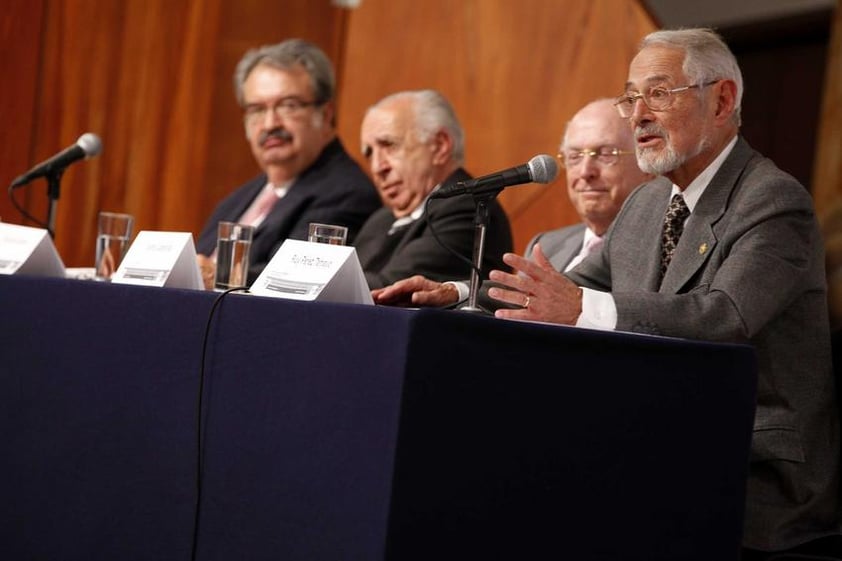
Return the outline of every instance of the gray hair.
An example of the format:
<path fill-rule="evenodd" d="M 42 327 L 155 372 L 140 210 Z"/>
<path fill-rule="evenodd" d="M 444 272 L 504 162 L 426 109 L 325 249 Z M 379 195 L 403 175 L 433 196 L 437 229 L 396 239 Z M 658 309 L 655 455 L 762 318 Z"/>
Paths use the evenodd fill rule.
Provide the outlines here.
<path fill-rule="evenodd" d="M 460 165 L 464 162 L 464 132 L 452 107 L 448 100 L 440 92 L 430 89 L 397 92 L 385 97 L 372 106 L 369 111 L 391 102 L 403 99 L 409 99 L 413 102 L 415 133 L 421 142 L 428 142 L 440 130 L 444 129 L 450 136 L 453 142 L 451 158 Z"/>
<path fill-rule="evenodd" d="M 234 84 L 236 97 L 239 104 L 244 107 L 243 85 L 251 72 L 257 65 L 264 64 L 278 69 L 285 70 L 300 66 L 304 68 L 310 77 L 316 103 L 320 105 L 333 99 L 335 92 L 335 78 L 333 65 L 323 51 L 315 45 L 301 39 L 290 39 L 277 44 L 264 46 L 248 51 L 238 63 L 234 75 Z"/>
<path fill-rule="evenodd" d="M 732 80 L 736 85 L 735 106 L 733 120 L 738 127 L 741 123 L 741 102 L 744 88 L 742 75 L 736 59 L 722 38 L 713 29 L 703 28 L 663 30 L 650 33 L 641 42 L 640 49 L 655 45 L 661 45 L 684 50 L 685 56 L 682 69 L 692 84 L 699 84 L 718 79 Z"/>

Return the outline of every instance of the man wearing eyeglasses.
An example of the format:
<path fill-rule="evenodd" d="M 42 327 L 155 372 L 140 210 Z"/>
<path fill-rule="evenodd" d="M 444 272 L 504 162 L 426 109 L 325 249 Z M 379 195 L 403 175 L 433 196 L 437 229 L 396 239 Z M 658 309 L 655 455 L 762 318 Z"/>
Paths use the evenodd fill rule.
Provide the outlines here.
<path fill-rule="evenodd" d="M 250 253 L 248 283 L 253 282 L 286 238 L 307 240 L 309 222 L 336 224 L 348 227 L 348 243 L 352 242 L 357 232 L 369 215 L 381 206 L 376 190 L 364 172 L 346 152 L 335 132 L 334 73 L 330 61 L 317 46 L 299 39 L 293 39 L 247 52 L 238 64 L 234 76 L 237 99 L 243 110 L 246 137 L 262 173 L 236 190 L 218 205 L 202 230 L 197 243 L 198 257 L 206 287 L 212 287 L 215 269 L 215 255 L 218 221 L 244 222 L 255 227 Z"/>
<path fill-rule="evenodd" d="M 510 289 L 492 289 L 489 295 L 525 307 L 497 310 L 497 316 L 715 341 L 744 342 L 754 346 L 758 361 L 758 390 L 746 502 L 743 561 L 768 559 L 780 552 L 841 557 L 839 419 L 832 374 L 822 241 L 809 194 L 797 181 L 756 152 L 739 135 L 742 78 L 737 62 L 724 42 L 711 30 L 658 31 L 646 37 L 631 63 L 625 93 L 616 100 L 617 109 L 634 130 L 638 165 L 645 171 L 668 178 L 643 185 L 630 196 L 614 222 L 601 251 L 562 276 L 554 269 L 538 246 L 532 261 L 509 253 L 504 259 L 516 273 L 493 271 L 490 277 Z"/>
<path fill-rule="evenodd" d="M 626 199 L 633 189 L 652 177 L 640 170 L 634 157 L 633 137 L 626 123 L 618 117 L 612 99 L 600 99 L 587 104 L 568 123 L 560 148 L 559 159 L 565 169 L 568 196 L 582 223 L 539 234 L 529 242 L 525 256 L 530 257 L 537 242 L 557 271 L 570 270 L 589 254 L 598 250 L 609 227 Z"/>
<path fill-rule="evenodd" d="M 559 159 L 565 168 L 568 196 L 582 222 L 576 224 L 538 234 L 528 243 L 525 255 L 529 258 L 536 243 L 540 243 L 543 253 L 556 270 L 565 271 L 571 269 L 589 254 L 598 250 L 609 227 L 625 200 L 634 188 L 652 177 L 640 170 L 634 157 L 634 141 L 627 123 L 617 115 L 613 98 L 592 101 L 577 112 L 567 124 L 559 151 Z M 397 282 L 381 290 L 372 291 L 377 304 L 424 306 L 445 306 L 455 304 L 468 298 L 467 283 L 459 282 L 439 283 L 417 274 Z M 487 297 L 488 283 L 483 283 L 478 301 L 482 308 L 492 311 L 500 307 L 500 302 Z"/>

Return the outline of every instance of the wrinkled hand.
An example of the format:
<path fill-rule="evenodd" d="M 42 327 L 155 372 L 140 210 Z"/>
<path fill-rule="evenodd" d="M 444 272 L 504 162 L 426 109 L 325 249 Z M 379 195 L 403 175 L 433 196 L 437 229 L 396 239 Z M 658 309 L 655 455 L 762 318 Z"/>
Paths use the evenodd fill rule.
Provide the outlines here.
<path fill-rule="evenodd" d="M 215 279 L 216 263 L 211 258 L 201 254 L 197 254 L 197 261 L 201 274 L 204 286 L 206 290 L 213 290 L 215 283 Z"/>
<path fill-rule="evenodd" d="M 582 310 L 582 290 L 564 275 L 555 270 L 541 250 L 540 244 L 536 244 L 533 251 L 533 261 L 511 253 L 504 254 L 503 261 L 514 269 L 513 274 L 497 270 L 490 272 L 490 279 L 511 288 L 489 288 L 489 296 L 498 300 L 523 307 L 518 309 L 498 309 L 494 315 L 501 318 L 538 321 L 571 325 L 575 324 Z"/>
<path fill-rule="evenodd" d="M 398 281 L 391 285 L 378 289 L 372 290 L 371 294 L 375 304 L 406 307 L 442 307 L 457 303 L 459 298 L 458 291 L 454 286 L 430 280 L 420 275 L 417 275 Z"/>

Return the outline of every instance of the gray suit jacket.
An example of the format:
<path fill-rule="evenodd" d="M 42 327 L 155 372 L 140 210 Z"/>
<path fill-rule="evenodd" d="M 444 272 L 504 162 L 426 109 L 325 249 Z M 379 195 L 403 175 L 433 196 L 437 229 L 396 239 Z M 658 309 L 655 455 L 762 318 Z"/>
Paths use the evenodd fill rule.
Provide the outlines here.
<path fill-rule="evenodd" d="M 536 243 L 540 242 L 542 251 L 556 270 L 563 271 L 582 249 L 586 227 L 584 223 L 573 225 L 541 233 L 532 238 L 528 244 L 524 255 L 531 260 L 533 249 Z"/>
<path fill-rule="evenodd" d="M 703 194 L 687 222 L 662 285 L 658 286 L 661 221 L 670 197 L 670 185 L 663 179 L 644 184 L 629 197 L 608 233 L 602 251 L 589 257 L 567 274 L 577 284 L 612 293 L 618 310 L 617 330 L 717 341 L 746 342 L 756 349 L 759 371 L 757 405 L 748 485 L 744 543 L 747 547 L 775 551 L 818 537 L 840 532 L 840 476 L 839 423 L 831 367 L 823 246 L 809 194 L 795 179 L 784 173 L 740 139 Z M 716 404 L 711 404 L 710 414 L 716 415 Z"/>

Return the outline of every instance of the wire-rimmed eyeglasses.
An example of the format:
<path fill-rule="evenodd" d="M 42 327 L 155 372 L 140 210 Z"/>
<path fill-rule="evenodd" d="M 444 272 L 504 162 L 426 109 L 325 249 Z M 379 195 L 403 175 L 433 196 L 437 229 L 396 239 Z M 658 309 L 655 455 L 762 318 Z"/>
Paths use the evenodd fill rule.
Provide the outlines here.
<path fill-rule="evenodd" d="M 620 156 L 634 154 L 634 151 L 622 150 L 616 147 L 608 146 L 603 146 L 596 148 L 590 148 L 563 150 L 557 154 L 557 157 L 565 168 L 569 169 L 577 166 L 583 162 L 586 157 L 592 157 L 599 165 L 606 166 L 614 166 L 619 160 Z"/>
<path fill-rule="evenodd" d="M 296 97 L 284 97 L 270 104 L 246 104 L 244 108 L 244 119 L 247 125 L 264 120 L 270 109 L 276 118 L 295 118 L 302 114 L 303 110 L 309 107 L 321 105 L 315 101 L 305 101 Z"/>
<path fill-rule="evenodd" d="M 721 80 L 717 79 L 708 82 L 677 87 L 675 88 L 667 88 L 660 86 L 651 87 L 645 92 L 626 92 L 617 98 L 614 104 L 622 118 L 629 118 L 633 114 L 636 103 L 638 99 L 643 100 L 644 104 L 652 111 L 665 111 L 671 107 L 675 98 L 675 94 L 681 93 L 696 88 L 703 88 L 715 84 Z"/>

